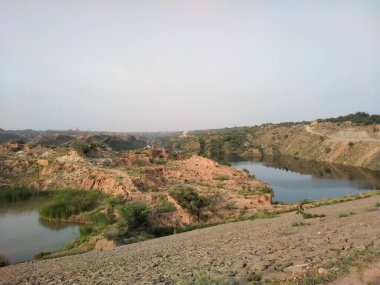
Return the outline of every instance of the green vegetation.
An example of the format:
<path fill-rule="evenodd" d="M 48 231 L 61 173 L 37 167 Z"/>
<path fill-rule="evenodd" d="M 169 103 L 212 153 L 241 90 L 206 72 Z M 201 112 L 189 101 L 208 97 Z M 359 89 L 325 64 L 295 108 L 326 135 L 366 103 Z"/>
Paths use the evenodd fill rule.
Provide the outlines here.
<path fill-rule="evenodd" d="M 342 122 L 349 121 L 350 121 L 354 124 L 359 125 L 363 125 L 380 124 L 380 115 L 369 115 L 368 113 L 362 112 L 357 112 L 357 113 L 344 116 L 340 116 L 336 118 L 329 118 L 321 121 L 335 122 L 334 123 Z"/>
<path fill-rule="evenodd" d="M 332 147 L 326 147 L 325 149 L 325 153 L 330 153 L 332 149 L 330 148 Z"/>
<path fill-rule="evenodd" d="M 54 200 L 51 204 L 40 209 L 40 215 L 42 218 L 62 220 L 67 220 L 71 216 L 79 214 L 79 213 L 89 211 L 94 209 L 106 198 L 106 194 L 98 190 L 93 190 L 85 191 L 81 190 L 65 189 L 57 192 L 54 198 Z"/>
<path fill-rule="evenodd" d="M 222 181 L 230 180 L 230 177 L 228 176 L 220 176 L 213 179 L 217 180 Z"/>
<path fill-rule="evenodd" d="M 72 145 L 72 146 L 75 151 L 79 154 L 84 156 L 88 154 L 91 149 L 90 145 L 86 143 L 84 143 L 78 142 Z"/>
<path fill-rule="evenodd" d="M 260 210 L 251 216 L 250 219 L 261 219 L 274 218 L 279 216 L 279 214 L 275 211 L 269 211 L 265 209 L 264 210 Z"/>
<path fill-rule="evenodd" d="M 310 223 L 300 222 L 294 222 L 291 224 L 292 226 L 293 227 L 305 226 L 310 225 Z"/>
<path fill-rule="evenodd" d="M 37 190 L 29 188 L 23 187 L 12 187 L 14 188 L 9 188 L 1 190 L 0 193 L 0 203 L 14 203 L 14 202 L 27 200 L 33 198 L 42 197 L 46 197 L 52 194 L 52 192 L 51 191 L 41 190 Z"/>
<path fill-rule="evenodd" d="M 272 196 L 274 195 L 274 191 L 270 188 L 267 186 L 256 187 L 252 188 L 251 186 L 243 185 L 241 190 L 238 191 L 238 194 L 246 197 L 260 194 L 260 195 L 267 194 L 271 194 Z"/>
<path fill-rule="evenodd" d="M 340 276 L 348 273 L 351 267 L 360 267 L 362 268 L 374 261 L 378 259 L 380 255 L 380 248 L 369 247 L 364 250 L 355 250 L 350 253 L 346 256 L 340 259 L 331 261 L 327 263 L 324 267 L 331 270 L 328 270 L 327 274 L 322 275 L 315 271 L 311 271 L 307 273 L 307 275 L 300 280 L 290 282 L 287 284 L 302 285 L 312 285 L 321 284 L 333 281 Z M 330 269 L 334 268 L 334 270 Z"/>
<path fill-rule="evenodd" d="M 303 200 L 301 200 L 298 204 L 298 209 L 296 213 L 302 215 L 303 218 L 306 219 L 317 218 L 324 217 L 327 215 L 323 214 L 316 214 L 306 213 L 304 210 L 304 205 L 312 203 L 309 200 L 305 199 Z"/>
<path fill-rule="evenodd" d="M 314 214 L 302 212 L 303 213 L 299 213 L 302 214 L 303 218 L 306 219 L 319 218 L 327 216 L 324 214 Z"/>
<path fill-rule="evenodd" d="M 350 141 L 348 144 L 351 148 L 354 144 L 354 143 Z"/>
<path fill-rule="evenodd" d="M 144 225 L 147 221 L 148 216 L 150 212 L 148 206 L 144 203 L 146 202 L 139 201 L 131 203 L 130 203 L 123 206 L 119 208 L 120 215 L 122 220 L 122 222 L 124 222 L 131 228 L 135 228 L 139 226 Z"/>
<path fill-rule="evenodd" d="M 355 214 L 356 213 L 350 211 L 348 212 L 344 212 L 339 214 L 340 219 L 341 218 L 350 216 Z"/>
<path fill-rule="evenodd" d="M 175 211 L 177 210 L 174 204 L 170 202 L 166 201 L 164 202 L 158 207 L 156 211 L 158 212 L 156 213 L 176 212 Z"/>
<path fill-rule="evenodd" d="M 203 208 L 208 206 L 210 203 L 209 199 L 199 196 L 197 192 L 193 189 L 189 187 L 185 188 L 182 188 L 176 191 L 172 191 L 170 194 L 179 204 L 182 207 L 186 209 L 192 214 L 199 217 Z"/>
<path fill-rule="evenodd" d="M 3 267 L 9 265 L 9 261 L 8 260 L 5 256 L 1 255 L 0 256 L 0 267 Z"/>

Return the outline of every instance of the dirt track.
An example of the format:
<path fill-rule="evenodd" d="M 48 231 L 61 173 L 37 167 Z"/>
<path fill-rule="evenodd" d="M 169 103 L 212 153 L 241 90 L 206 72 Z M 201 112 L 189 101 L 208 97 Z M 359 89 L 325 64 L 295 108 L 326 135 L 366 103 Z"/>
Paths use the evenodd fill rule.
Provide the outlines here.
<path fill-rule="evenodd" d="M 310 268 L 321 268 L 329 260 L 344 256 L 357 247 L 364 247 L 371 244 L 380 246 L 380 225 L 379 212 L 375 205 L 380 202 L 380 195 L 367 198 L 313 209 L 308 212 L 327 214 L 325 218 L 305 220 L 295 213 L 284 214 L 277 218 L 237 222 L 119 247 L 109 250 L 89 252 L 85 254 L 43 261 L 28 262 L 21 264 L 0 268 L 0 284 L 172 284 L 179 278 L 191 278 L 195 272 L 205 272 L 211 276 L 229 276 L 241 284 L 248 281 L 275 277 L 282 278 Z M 290 226 L 294 221 L 310 223 L 310 225 L 295 227 Z M 339 218 L 339 213 L 351 211 L 356 214 L 347 217 Z"/>

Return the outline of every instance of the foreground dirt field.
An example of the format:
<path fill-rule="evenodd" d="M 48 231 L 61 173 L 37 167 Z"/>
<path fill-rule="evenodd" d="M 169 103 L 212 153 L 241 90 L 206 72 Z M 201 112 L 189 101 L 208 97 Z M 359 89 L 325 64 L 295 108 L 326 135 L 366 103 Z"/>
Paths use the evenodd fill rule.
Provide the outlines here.
<path fill-rule="evenodd" d="M 380 202 L 380 196 L 374 196 L 369 198 L 311 209 L 310 213 L 323 213 L 327 217 L 305 220 L 294 212 L 285 214 L 273 219 L 262 219 L 232 223 L 119 247 L 109 250 L 91 252 L 84 254 L 43 261 L 31 262 L 0 268 L 0 284 L 171 284 L 181 278 L 191 278 L 196 272 L 203 272 L 213 277 L 223 276 L 232 278 L 240 283 L 261 279 L 291 277 L 310 268 L 322 268 L 328 261 L 345 256 L 355 248 L 363 248 L 369 245 L 380 246 L 380 225 L 379 212 L 375 205 Z M 310 225 L 292 227 L 292 222 L 304 222 Z M 349 210 L 355 214 L 345 217 L 338 216 Z"/>

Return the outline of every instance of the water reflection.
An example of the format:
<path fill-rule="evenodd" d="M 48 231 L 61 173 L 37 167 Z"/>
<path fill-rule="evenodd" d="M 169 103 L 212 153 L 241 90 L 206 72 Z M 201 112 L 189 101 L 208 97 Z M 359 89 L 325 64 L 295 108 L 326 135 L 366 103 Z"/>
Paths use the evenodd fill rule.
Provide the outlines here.
<path fill-rule="evenodd" d="M 259 179 L 269 183 L 275 192 L 274 201 L 282 201 L 290 203 L 296 202 L 303 199 L 317 199 L 335 197 L 344 195 L 353 194 L 373 189 L 380 188 L 380 172 L 371 171 L 365 169 L 325 163 L 320 163 L 298 160 L 294 158 L 286 157 L 270 157 L 260 161 L 249 161 L 231 162 L 233 166 L 240 169 L 246 168 Z"/>
<path fill-rule="evenodd" d="M 38 208 L 43 206 L 51 201 L 39 198 L 26 201 L 18 202 L 11 204 L 2 204 L 0 207 L 0 255 L 6 256 L 9 260 L 10 264 L 32 259 L 33 256 L 43 251 L 52 251 L 57 249 L 68 242 L 73 240 L 78 236 L 79 230 L 78 226 L 65 223 L 55 223 L 39 219 Z"/>

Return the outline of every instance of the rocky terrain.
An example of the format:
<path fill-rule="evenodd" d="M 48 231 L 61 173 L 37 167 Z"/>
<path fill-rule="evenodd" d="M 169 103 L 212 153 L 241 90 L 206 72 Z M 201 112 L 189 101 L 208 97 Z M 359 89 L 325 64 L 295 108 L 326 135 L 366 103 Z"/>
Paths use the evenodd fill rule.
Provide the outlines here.
<path fill-rule="evenodd" d="M 68 147 L 49 148 L 42 146 L 33 146 L 16 142 L 0 145 L 0 182 L 3 187 L 23 186 L 42 190 L 47 189 L 56 189 L 71 188 L 87 190 L 97 189 L 113 195 L 123 196 L 126 202 L 140 200 L 144 201 L 154 209 L 168 203 L 174 206 L 173 211 L 151 215 L 154 222 L 159 225 L 180 225 L 196 223 L 197 219 L 193 217 L 169 195 L 183 188 L 190 188 L 203 197 L 207 198 L 209 202 L 202 214 L 202 220 L 211 222 L 239 215 L 243 209 L 247 215 L 258 210 L 271 208 L 272 193 L 267 184 L 251 177 L 246 173 L 218 163 L 209 159 L 194 155 L 186 158 L 176 159 L 163 149 L 148 148 L 144 150 L 117 152 L 113 151 L 106 147 L 93 147 L 87 150 L 85 154 L 74 148 Z"/>
<path fill-rule="evenodd" d="M 310 209 L 306 211 L 313 213 L 325 214 L 325 217 L 305 220 L 294 212 L 283 214 L 278 218 L 252 220 L 226 224 L 129 245 L 114 248 L 109 250 L 95 251 L 84 254 L 56 259 L 30 262 L 0 268 L 0 284 L 173 284 L 179 280 L 187 279 L 191 281 L 197 273 L 203 273 L 214 278 L 222 277 L 240 283 L 258 284 L 258 280 L 276 279 L 279 285 L 285 282 L 279 280 L 299 278 L 310 270 L 321 276 L 340 270 L 340 261 L 354 252 L 364 252 L 369 248 L 380 248 L 380 227 L 379 212 L 375 205 L 380 202 L 380 196 L 373 196 L 368 198 Z M 335 266 L 330 267 L 326 264 L 335 260 Z M 349 212 L 354 213 L 343 217 L 341 213 Z M 294 223 L 306 223 L 301 226 L 294 226 Z M 375 283 L 380 279 L 373 279 Z"/>

